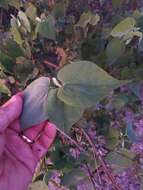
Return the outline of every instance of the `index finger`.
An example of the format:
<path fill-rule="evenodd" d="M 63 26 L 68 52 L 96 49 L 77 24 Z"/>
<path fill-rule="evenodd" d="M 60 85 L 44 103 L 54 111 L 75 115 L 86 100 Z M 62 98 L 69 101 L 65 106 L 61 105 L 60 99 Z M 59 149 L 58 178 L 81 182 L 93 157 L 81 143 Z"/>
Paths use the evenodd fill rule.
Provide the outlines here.
<path fill-rule="evenodd" d="M 22 93 L 20 94 L 18 94 L 14 96 L 5 104 L 0 108 L 0 132 L 3 132 L 14 120 L 18 119 L 22 111 L 23 100 L 22 99 Z"/>

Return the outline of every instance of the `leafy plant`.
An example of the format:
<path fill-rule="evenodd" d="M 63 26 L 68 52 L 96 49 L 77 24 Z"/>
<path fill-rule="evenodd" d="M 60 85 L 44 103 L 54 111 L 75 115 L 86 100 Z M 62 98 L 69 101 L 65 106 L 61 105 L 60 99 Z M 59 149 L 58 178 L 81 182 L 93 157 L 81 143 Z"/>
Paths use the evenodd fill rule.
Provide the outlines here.
<path fill-rule="evenodd" d="M 20 121 L 23 130 L 47 119 L 56 124 L 58 133 L 57 137 L 53 146 L 44 159 L 41 170 L 37 175 L 35 181 L 43 180 L 46 184 L 41 182 L 33 183 L 34 189 L 41 188 L 72 190 L 78 189 L 95 190 L 105 189 L 125 190 L 129 188 L 138 190 L 142 188 L 143 184 L 142 175 L 142 166 L 143 110 L 143 66 L 142 62 L 143 42 L 142 36 L 143 28 L 143 18 L 142 14 L 143 0 L 125 1 L 112 0 L 108 1 L 88 0 L 47 0 L 35 1 L 1 0 L 0 5 L 1 14 L 0 19 L 0 87 L 0 100 L 2 104 L 6 101 L 9 95 L 12 95 L 19 91 L 24 90 L 24 103 L 23 112 Z"/>
<path fill-rule="evenodd" d="M 87 61 L 79 61 L 81 62 L 76 62 L 66 66 L 58 72 L 57 78 L 61 83 L 58 88 L 52 88 L 48 91 L 48 79 L 44 79 L 42 78 L 34 82 L 31 86 L 26 89 L 25 94 L 25 99 L 24 114 L 22 115 L 21 124 L 24 127 L 31 126 L 45 120 L 45 119 L 50 119 L 54 123 L 61 129 L 67 132 L 71 127 L 74 124 L 78 121 L 83 114 L 84 110 L 96 104 L 106 96 L 113 90 L 121 85 L 126 83 L 123 81 L 119 81 L 109 75 L 95 64 Z M 30 110 L 26 107 L 30 106 Z M 33 109 L 37 112 L 32 112 Z M 44 109 L 42 111 L 41 105 Z M 45 117 L 47 111 L 47 118 Z M 32 117 L 30 113 L 34 114 Z M 37 103 L 33 104 L 36 100 Z M 39 89 L 37 87 L 39 83 Z M 32 88 L 32 94 L 30 93 Z M 47 108 L 44 108 L 46 104 Z M 40 117 L 38 116 L 40 112 Z M 35 123 L 31 122 L 31 118 L 33 122 Z M 36 98 L 39 97 L 39 99 Z"/>

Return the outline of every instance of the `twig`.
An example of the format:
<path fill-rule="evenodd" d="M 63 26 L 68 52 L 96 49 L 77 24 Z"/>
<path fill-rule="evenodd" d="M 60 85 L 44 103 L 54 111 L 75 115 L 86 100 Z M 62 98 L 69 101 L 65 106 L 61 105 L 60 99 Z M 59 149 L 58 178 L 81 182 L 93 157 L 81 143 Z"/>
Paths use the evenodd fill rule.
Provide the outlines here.
<path fill-rule="evenodd" d="M 112 183 L 113 186 L 115 190 L 120 190 L 122 189 L 118 186 L 114 177 L 112 174 L 112 173 L 109 172 L 105 162 L 100 154 L 98 155 L 97 156 L 98 151 L 96 147 L 92 141 L 92 140 L 89 135 L 85 132 L 83 128 L 80 128 L 80 129 L 88 141 L 91 146 L 92 146 L 94 153 L 99 160 L 106 174 Z"/>
<path fill-rule="evenodd" d="M 46 60 L 44 61 L 43 62 L 43 63 L 50 67 L 51 67 L 57 70 L 59 69 L 59 66 L 56 65 Z"/>
<path fill-rule="evenodd" d="M 59 129 L 57 127 L 57 131 L 62 135 L 69 140 L 70 140 L 70 142 L 76 146 L 80 151 L 85 151 L 77 142 L 68 135 Z"/>
<path fill-rule="evenodd" d="M 86 163 L 86 167 L 90 178 L 91 183 L 92 183 L 95 190 L 96 190 L 96 187 L 99 186 L 95 181 L 91 173 L 90 169 Z"/>

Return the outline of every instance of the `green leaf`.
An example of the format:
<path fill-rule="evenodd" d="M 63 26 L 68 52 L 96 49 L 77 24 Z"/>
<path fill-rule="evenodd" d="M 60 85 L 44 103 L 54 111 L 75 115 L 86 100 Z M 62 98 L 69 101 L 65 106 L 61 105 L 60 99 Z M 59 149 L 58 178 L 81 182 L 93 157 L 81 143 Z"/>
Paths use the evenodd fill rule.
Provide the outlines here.
<path fill-rule="evenodd" d="M 37 16 L 37 8 L 34 4 L 30 3 L 28 3 L 28 6 L 25 13 L 26 13 L 27 17 L 29 18 L 33 21 L 35 21 L 35 20 Z"/>
<path fill-rule="evenodd" d="M 132 72 L 131 68 L 127 67 L 124 67 L 121 72 L 121 77 L 123 80 L 127 79 L 132 78 Z"/>
<path fill-rule="evenodd" d="M 18 57 L 23 55 L 23 52 L 21 48 L 14 40 L 10 39 L 9 39 L 6 41 L 5 42 L 1 47 L 1 51 L 11 57 L 14 58 Z"/>
<path fill-rule="evenodd" d="M 111 33 L 112 36 L 115 37 L 122 37 L 123 36 L 132 30 L 133 30 L 133 29 L 135 26 L 136 22 L 134 18 L 132 17 L 127 17 L 127 18 L 123 20 L 118 24 L 114 27 Z"/>
<path fill-rule="evenodd" d="M 71 106 L 80 107 L 81 107 L 84 109 L 88 108 L 94 105 L 101 100 L 106 96 L 114 89 L 120 84 L 118 83 L 119 84 L 103 85 L 96 85 L 96 83 L 95 81 L 95 85 L 85 85 L 67 84 L 62 87 L 58 90 L 58 94 L 57 95 L 60 100 Z"/>
<path fill-rule="evenodd" d="M 15 7 L 17 9 L 21 8 L 20 7 L 20 0 L 8 0 L 8 4 L 11 6 Z"/>
<path fill-rule="evenodd" d="M 112 0 L 112 4 L 114 8 L 118 8 L 122 5 L 123 1 L 124 0 Z"/>
<path fill-rule="evenodd" d="M 26 107 L 30 106 L 30 111 L 35 110 L 36 115 L 31 115 L 27 108 L 27 115 L 25 109 L 24 109 L 26 117 L 23 117 L 23 123 L 26 122 L 23 126 L 29 127 L 29 126 L 33 125 L 30 118 L 35 124 L 39 123 L 47 118 L 55 124 L 59 128 L 64 132 L 68 132 L 74 123 L 75 123 L 79 120 L 83 113 L 85 109 L 93 105 L 94 105 L 104 97 L 112 90 L 116 88 L 125 83 L 124 81 L 119 81 L 109 75 L 99 67 L 93 63 L 86 61 L 79 61 L 81 62 L 76 62 L 68 65 L 63 68 L 58 74 L 58 78 L 62 83 L 61 87 L 55 89 L 51 88 L 48 93 L 48 88 L 40 83 L 40 78 L 36 81 L 28 87 L 27 86 L 28 92 L 27 99 L 29 99 Z M 31 106 L 29 101 L 34 102 L 34 109 L 32 104 Z M 38 90 L 38 85 L 42 86 Z M 46 100 L 46 96 L 47 98 L 47 103 Z"/>
<path fill-rule="evenodd" d="M 111 127 L 109 127 L 107 132 L 105 133 L 106 135 L 105 134 L 107 143 L 107 148 L 112 149 L 116 147 L 119 142 L 120 132 L 118 129 Z"/>
<path fill-rule="evenodd" d="M 49 79 L 45 77 L 42 77 L 36 80 L 27 87 L 24 91 L 24 100 L 23 111 L 20 120 L 22 130 L 23 129 L 25 129 L 37 124 L 39 124 L 44 121 L 48 119 L 48 115 L 44 113 L 44 106 L 47 105 L 47 99 L 49 87 Z"/>
<path fill-rule="evenodd" d="M 28 32 L 31 32 L 31 26 L 29 21 L 26 15 L 23 11 L 19 11 L 18 14 L 18 18 L 19 18 L 21 23 Z"/>
<path fill-rule="evenodd" d="M 43 37 L 54 40 L 56 39 L 56 34 L 55 21 L 54 17 L 51 15 L 49 15 L 46 19 L 42 19 L 41 22 L 38 23 L 36 29 L 36 33 L 39 33 L 40 36 Z"/>
<path fill-rule="evenodd" d="M 136 155 L 132 152 L 126 149 L 122 149 L 119 151 L 117 152 L 119 153 L 115 152 L 111 152 L 107 155 L 106 159 L 108 163 L 112 165 L 113 170 L 118 173 L 119 172 L 120 172 L 130 167 L 132 167 L 133 163 L 134 163 L 133 160 L 134 159 Z"/>
<path fill-rule="evenodd" d="M 91 12 L 84 12 L 80 17 L 80 18 L 77 24 L 75 25 L 83 28 L 85 28 L 86 27 L 88 23 L 90 23 L 92 16 Z M 92 21 L 93 23 L 93 20 Z"/>
<path fill-rule="evenodd" d="M 0 0 L 0 7 L 2 7 L 6 9 L 8 9 L 8 0 Z"/>
<path fill-rule="evenodd" d="M 17 23 L 19 23 L 18 19 L 15 17 L 13 15 L 10 21 L 11 26 L 10 30 L 14 40 L 20 45 L 24 44 L 23 43 L 22 37 L 20 33 L 18 25 L 20 25 Z"/>
<path fill-rule="evenodd" d="M 114 78 L 95 64 L 91 62 L 85 61 L 78 61 L 80 62 L 75 62 L 68 65 L 63 68 L 58 74 L 58 78 L 61 82 L 63 85 L 59 90 L 57 95 L 60 100 L 67 104 L 71 106 L 86 108 L 90 107 L 90 106 L 94 105 L 106 96 L 113 90 L 118 87 L 125 83 L 123 82 L 125 81 L 120 81 Z"/>
<path fill-rule="evenodd" d="M 76 123 L 80 118 L 82 116 L 83 110 L 82 108 L 70 106 L 67 104 L 66 104 L 58 99 L 57 96 L 58 89 L 51 89 L 49 92 L 48 96 L 47 105 L 47 111 L 50 121 L 51 121 L 59 128 L 63 131 L 66 132 L 68 132 L 72 125 Z"/>
<path fill-rule="evenodd" d="M 58 73 L 57 78 L 58 76 L 58 80 L 60 80 L 63 85 L 68 84 L 79 84 L 95 86 L 95 85 L 98 86 L 104 85 L 103 86 L 109 85 L 114 85 L 114 88 L 115 88 L 125 83 L 125 81 L 120 81 L 116 79 L 111 76 L 105 71 L 94 63 L 89 61 L 78 61 L 76 62 L 72 62 L 72 63 L 67 65 L 61 69 Z M 116 85 L 118 86 L 115 87 L 115 84 Z"/>
<path fill-rule="evenodd" d="M 65 16 L 68 5 L 68 0 L 59 0 L 61 1 L 57 1 L 54 6 L 53 11 L 53 15 L 56 17 L 54 18 L 63 17 Z"/>
<path fill-rule="evenodd" d="M 112 104 L 115 109 L 118 110 L 124 107 L 126 103 L 127 105 L 128 101 L 128 97 L 126 93 L 124 94 L 125 93 L 122 93 L 118 94 L 119 95 L 113 97 Z"/>
<path fill-rule="evenodd" d="M 13 69 L 14 63 L 14 59 L 11 57 L 7 55 L 0 50 L 0 61 L 2 65 L 7 69 L 5 70 L 12 71 Z"/>
<path fill-rule="evenodd" d="M 112 39 L 108 44 L 106 49 L 107 61 L 108 64 L 112 64 L 116 62 L 116 60 L 122 56 L 125 51 L 125 46 L 124 42 L 119 39 L 115 38 L 116 39 Z"/>
<path fill-rule="evenodd" d="M 12 34 L 15 41 L 20 45 L 24 44 L 23 43 L 23 41 L 20 33 L 16 27 L 11 27 L 11 29 L 10 30 Z"/>
<path fill-rule="evenodd" d="M 10 96 L 11 94 L 11 93 L 7 86 L 0 80 L 0 93 L 2 93 L 6 94 Z"/>
<path fill-rule="evenodd" d="M 86 176 L 82 170 L 77 168 L 76 169 L 72 169 L 72 170 L 66 173 L 65 172 L 62 178 L 62 182 L 61 180 L 62 185 L 69 187 L 75 185 L 73 186 L 77 186 L 82 180 L 86 180 L 84 181 L 88 180 L 88 176 Z"/>
<path fill-rule="evenodd" d="M 100 16 L 97 14 L 94 15 L 93 14 L 89 23 L 90 24 L 93 26 L 96 26 L 97 24 L 100 20 Z"/>

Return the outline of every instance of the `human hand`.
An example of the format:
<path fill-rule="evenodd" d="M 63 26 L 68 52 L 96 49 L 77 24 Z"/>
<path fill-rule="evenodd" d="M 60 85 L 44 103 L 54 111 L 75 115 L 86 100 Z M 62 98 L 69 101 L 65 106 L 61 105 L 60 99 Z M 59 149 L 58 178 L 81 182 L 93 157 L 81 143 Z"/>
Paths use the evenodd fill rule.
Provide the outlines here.
<path fill-rule="evenodd" d="M 0 190 L 26 190 L 28 185 L 32 180 L 35 170 L 39 160 L 45 155 L 48 149 L 52 143 L 55 137 L 56 133 L 56 128 L 54 124 L 47 122 L 43 122 L 42 124 L 38 125 L 26 130 L 21 134 L 19 121 L 19 117 L 21 113 L 23 104 L 22 94 L 21 93 L 14 96 L 4 105 L 0 109 Z"/>

